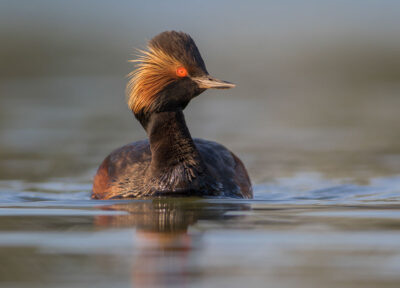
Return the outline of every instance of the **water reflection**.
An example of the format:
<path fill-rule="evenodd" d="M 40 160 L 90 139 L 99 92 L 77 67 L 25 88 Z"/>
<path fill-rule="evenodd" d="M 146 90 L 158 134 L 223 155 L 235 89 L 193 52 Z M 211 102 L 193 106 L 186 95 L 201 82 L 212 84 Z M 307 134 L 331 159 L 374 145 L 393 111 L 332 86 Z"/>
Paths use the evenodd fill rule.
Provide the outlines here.
<path fill-rule="evenodd" d="M 250 206 L 242 203 L 210 203 L 206 201 L 187 199 L 158 199 L 150 201 L 139 201 L 123 204 L 118 204 L 105 207 L 102 209 L 129 212 L 124 215 L 103 215 L 95 217 L 95 225 L 99 227 L 136 227 L 135 242 L 137 251 L 133 254 L 132 279 L 133 287 L 181 286 L 187 284 L 203 274 L 195 262 L 201 250 L 203 232 L 193 227 L 200 221 L 219 221 L 242 216 L 232 215 L 227 216 L 226 212 L 250 210 Z"/>

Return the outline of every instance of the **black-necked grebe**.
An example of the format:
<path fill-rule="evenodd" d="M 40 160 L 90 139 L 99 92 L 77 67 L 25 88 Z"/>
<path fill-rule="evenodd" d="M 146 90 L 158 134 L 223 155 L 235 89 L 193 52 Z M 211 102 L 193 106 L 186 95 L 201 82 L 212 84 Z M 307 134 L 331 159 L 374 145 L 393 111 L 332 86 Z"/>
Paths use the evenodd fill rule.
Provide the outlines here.
<path fill-rule="evenodd" d="M 198 49 L 191 37 L 183 32 L 167 31 L 156 36 L 149 42 L 147 51 L 142 51 L 141 57 L 134 61 L 139 63 L 137 69 L 130 74 L 131 78 L 127 86 L 128 104 L 136 117 L 146 131 L 149 139 L 132 143 L 115 150 L 101 164 L 94 179 L 92 199 L 116 199 L 167 196 L 213 196 L 243 198 L 252 198 L 252 186 L 246 170 L 240 159 L 223 146 L 215 142 L 192 138 L 184 120 L 183 110 L 188 104 L 190 100 L 210 88 L 225 89 L 234 87 L 234 84 L 216 79 L 209 75 Z"/>

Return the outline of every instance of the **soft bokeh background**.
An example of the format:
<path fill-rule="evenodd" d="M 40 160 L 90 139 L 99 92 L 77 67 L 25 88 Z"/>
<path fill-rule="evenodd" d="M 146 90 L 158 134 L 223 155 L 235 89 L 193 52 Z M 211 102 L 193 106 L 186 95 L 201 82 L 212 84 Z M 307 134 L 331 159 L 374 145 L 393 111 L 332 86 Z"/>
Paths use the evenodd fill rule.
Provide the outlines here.
<path fill-rule="evenodd" d="M 172 29 L 184 31 L 192 35 L 199 47 L 210 73 L 237 84 L 237 88 L 229 91 L 208 91 L 193 101 L 185 113 L 193 136 L 219 141 L 235 151 L 243 158 L 256 182 L 265 181 L 283 173 L 308 170 L 317 170 L 335 177 L 343 177 L 350 173 L 356 178 L 363 178 L 365 173 L 386 173 L 395 170 L 399 173 L 400 127 L 399 115 L 400 99 L 400 1 L 169 1 L 1 1 L 0 5 L 0 140 L 0 179 L 63 177 L 82 175 L 89 179 L 102 158 L 113 149 L 126 143 L 143 138 L 145 134 L 126 106 L 124 100 L 125 76 L 133 67 L 127 60 L 133 58 L 134 48 L 144 48 L 147 40 L 162 31 Z"/>

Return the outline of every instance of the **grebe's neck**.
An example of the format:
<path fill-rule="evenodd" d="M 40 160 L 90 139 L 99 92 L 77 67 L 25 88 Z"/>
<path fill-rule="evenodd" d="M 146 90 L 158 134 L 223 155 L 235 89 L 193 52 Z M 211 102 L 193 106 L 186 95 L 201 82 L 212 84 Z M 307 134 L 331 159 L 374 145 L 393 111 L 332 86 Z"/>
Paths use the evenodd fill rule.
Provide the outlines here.
<path fill-rule="evenodd" d="M 169 182 L 173 182 L 178 186 L 184 185 L 190 182 L 205 171 L 205 166 L 191 136 L 186 124 L 182 110 L 177 111 L 173 111 L 156 113 L 152 113 L 149 117 L 146 127 L 146 131 L 149 138 L 152 157 L 149 173 L 150 172 L 152 177 L 166 177 L 165 181 Z"/>

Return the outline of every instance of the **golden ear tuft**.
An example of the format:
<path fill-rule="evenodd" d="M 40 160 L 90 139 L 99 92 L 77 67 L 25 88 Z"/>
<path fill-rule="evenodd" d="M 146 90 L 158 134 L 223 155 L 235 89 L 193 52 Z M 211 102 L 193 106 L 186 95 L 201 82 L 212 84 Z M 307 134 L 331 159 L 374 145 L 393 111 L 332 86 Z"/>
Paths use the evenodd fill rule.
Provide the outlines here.
<path fill-rule="evenodd" d="M 148 51 L 138 50 L 140 54 L 136 60 L 129 61 L 137 63 L 137 69 L 128 74 L 129 79 L 127 86 L 127 102 L 130 108 L 135 114 L 140 112 L 142 110 L 146 112 L 155 100 L 158 93 L 168 85 L 177 80 L 180 76 L 177 75 L 177 69 L 183 67 L 179 61 L 170 55 L 167 54 L 160 49 L 153 47 L 149 47 Z"/>

